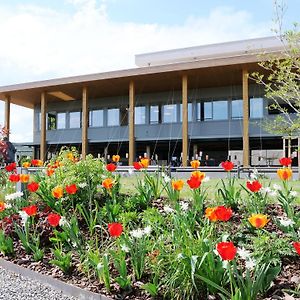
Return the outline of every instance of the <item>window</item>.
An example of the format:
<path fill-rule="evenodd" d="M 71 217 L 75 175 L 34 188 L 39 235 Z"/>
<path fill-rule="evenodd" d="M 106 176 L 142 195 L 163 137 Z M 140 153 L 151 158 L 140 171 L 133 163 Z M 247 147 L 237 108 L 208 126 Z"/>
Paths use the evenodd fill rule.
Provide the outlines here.
<path fill-rule="evenodd" d="M 212 120 L 213 116 L 212 111 L 212 102 L 204 102 L 204 120 Z"/>
<path fill-rule="evenodd" d="M 159 106 L 157 105 L 151 105 L 150 108 L 150 124 L 158 124 L 159 122 Z"/>
<path fill-rule="evenodd" d="M 49 112 L 47 115 L 47 129 L 50 130 L 54 130 L 56 129 L 56 125 L 57 119 L 56 114 L 54 113 Z"/>
<path fill-rule="evenodd" d="M 232 119 L 238 119 L 243 118 L 243 100 L 232 100 L 231 105 L 231 115 Z"/>
<path fill-rule="evenodd" d="M 120 110 L 117 108 L 107 109 L 107 125 L 110 126 L 119 126 L 120 124 Z"/>
<path fill-rule="evenodd" d="M 104 123 L 103 114 L 103 110 L 93 110 L 89 112 L 89 126 L 92 127 L 103 127 Z"/>
<path fill-rule="evenodd" d="M 250 118 L 263 118 L 263 98 L 251 98 L 250 101 Z"/>
<path fill-rule="evenodd" d="M 135 124 L 139 125 L 140 124 L 145 124 L 146 122 L 146 107 L 144 106 L 138 106 L 140 107 L 135 107 Z"/>
<path fill-rule="evenodd" d="M 73 128 L 80 128 L 81 126 L 81 112 L 70 112 L 70 126 L 68 127 Z"/>
<path fill-rule="evenodd" d="M 188 122 L 192 122 L 193 120 L 193 107 L 192 103 L 188 103 Z M 180 122 L 182 122 L 182 104 L 180 104 Z"/>
<path fill-rule="evenodd" d="M 213 120 L 226 120 L 228 117 L 228 102 L 226 101 L 214 101 L 213 104 Z"/>
<path fill-rule="evenodd" d="M 177 121 L 177 105 L 175 104 L 172 104 L 168 105 L 164 105 L 163 108 L 163 123 L 173 123 Z"/>
<path fill-rule="evenodd" d="M 66 113 L 57 113 L 57 129 L 65 129 L 66 127 Z"/>
<path fill-rule="evenodd" d="M 39 113 L 35 116 L 37 116 L 37 130 L 40 131 L 41 129 L 41 113 Z"/>
<path fill-rule="evenodd" d="M 201 102 L 197 102 L 196 107 L 196 119 L 197 121 L 201 121 Z"/>

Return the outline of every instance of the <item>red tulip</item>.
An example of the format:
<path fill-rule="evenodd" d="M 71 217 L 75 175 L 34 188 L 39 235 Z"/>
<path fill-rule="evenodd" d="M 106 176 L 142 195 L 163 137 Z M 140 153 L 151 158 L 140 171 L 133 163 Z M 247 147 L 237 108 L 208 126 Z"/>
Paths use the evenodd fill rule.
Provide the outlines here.
<path fill-rule="evenodd" d="M 54 213 L 50 213 L 47 218 L 49 224 L 54 227 L 58 226 L 60 221 L 61 217 L 60 215 Z"/>
<path fill-rule="evenodd" d="M 31 182 L 31 183 L 27 185 L 27 189 L 31 192 L 36 192 L 39 188 L 39 184 L 36 182 Z"/>
<path fill-rule="evenodd" d="M 300 242 L 293 242 L 293 246 L 298 254 L 300 255 Z"/>
<path fill-rule="evenodd" d="M 12 182 L 19 182 L 20 180 L 20 174 L 12 174 L 9 176 L 9 180 Z"/>
<path fill-rule="evenodd" d="M 122 224 L 120 223 L 112 223 L 108 224 L 108 230 L 111 236 L 114 237 L 118 237 L 122 234 L 123 228 Z"/>
<path fill-rule="evenodd" d="M 227 160 L 227 161 L 221 163 L 222 168 L 226 171 L 228 172 L 232 170 L 234 168 L 234 164 L 230 161 Z"/>
<path fill-rule="evenodd" d="M 223 206 L 219 206 L 215 208 L 215 213 L 216 215 L 218 220 L 221 221 L 228 221 L 232 216 L 232 212 L 231 208 L 227 208 Z"/>
<path fill-rule="evenodd" d="M 139 170 L 143 167 L 142 166 L 140 162 L 133 162 L 133 165 L 134 169 Z"/>
<path fill-rule="evenodd" d="M 107 164 L 106 167 L 107 171 L 112 172 L 114 172 L 116 170 L 117 166 L 115 164 L 111 163 L 109 164 Z"/>
<path fill-rule="evenodd" d="M 77 184 L 71 184 L 73 185 L 69 185 L 65 187 L 66 192 L 71 195 L 76 194 L 76 193 L 78 189 L 76 185 Z"/>
<path fill-rule="evenodd" d="M 247 184 L 246 184 L 248 189 L 252 192 L 254 192 L 254 193 L 259 191 L 262 187 L 261 183 L 260 183 L 256 180 L 252 182 L 248 181 L 247 180 Z"/>
<path fill-rule="evenodd" d="M 33 216 L 36 215 L 37 211 L 37 207 L 36 205 L 33 205 L 29 206 L 22 208 L 22 211 L 27 212 L 25 213 L 29 216 Z"/>
<path fill-rule="evenodd" d="M 287 166 L 291 165 L 292 161 L 292 159 L 288 157 L 284 157 L 280 159 L 279 160 L 280 164 L 283 166 L 289 167 Z"/>
<path fill-rule="evenodd" d="M 6 171 L 11 172 L 15 170 L 16 168 L 16 163 L 15 162 L 10 164 L 6 166 L 5 167 Z"/>
<path fill-rule="evenodd" d="M 187 180 L 187 182 L 189 186 L 191 189 L 195 189 L 199 188 L 201 184 L 201 180 L 198 180 L 200 179 L 194 176 L 191 176 L 190 179 Z"/>
<path fill-rule="evenodd" d="M 237 252 L 237 248 L 234 246 L 233 242 L 219 242 L 216 247 L 219 254 L 223 260 L 229 260 L 229 261 L 233 260 Z"/>

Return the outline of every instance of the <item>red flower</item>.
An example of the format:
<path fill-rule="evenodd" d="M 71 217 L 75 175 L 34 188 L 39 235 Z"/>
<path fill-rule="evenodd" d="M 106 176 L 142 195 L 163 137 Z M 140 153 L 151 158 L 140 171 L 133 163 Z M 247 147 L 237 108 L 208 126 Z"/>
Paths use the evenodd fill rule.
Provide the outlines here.
<path fill-rule="evenodd" d="M 258 192 L 262 187 L 261 183 L 260 183 L 256 180 L 252 182 L 248 181 L 247 180 L 247 184 L 246 184 L 248 189 L 252 192 Z"/>
<path fill-rule="evenodd" d="M 215 208 L 215 213 L 219 221 L 228 221 L 232 216 L 232 212 L 231 208 L 227 208 L 223 206 L 219 206 Z"/>
<path fill-rule="evenodd" d="M 201 184 L 201 180 L 198 179 L 200 178 L 193 176 L 191 176 L 190 179 L 187 180 L 187 182 L 189 186 L 191 189 L 195 189 L 199 188 Z"/>
<path fill-rule="evenodd" d="M 143 167 L 140 162 L 133 162 L 133 165 L 134 169 L 139 170 Z"/>
<path fill-rule="evenodd" d="M 292 161 L 292 159 L 288 157 L 284 157 L 280 159 L 279 160 L 280 164 L 283 166 L 289 167 L 287 166 L 291 165 Z"/>
<path fill-rule="evenodd" d="M 54 227 L 58 226 L 60 221 L 61 217 L 60 215 L 54 213 L 50 213 L 47 218 L 48 223 L 52 226 Z"/>
<path fill-rule="evenodd" d="M 33 216 L 36 215 L 37 211 L 37 207 L 36 205 L 33 205 L 29 206 L 22 208 L 22 211 L 27 212 L 25 213 L 29 216 Z"/>
<path fill-rule="evenodd" d="M 233 242 L 219 242 L 216 247 L 219 254 L 223 260 L 233 260 L 237 252 L 237 248 L 234 246 Z"/>
<path fill-rule="evenodd" d="M 106 167 L 107 171 L 112 172 L 114 172 L 116 170 L 117 166 L 115 164 L 111 163 L 109 164 L 107 164 Z"/>
<path fill-rule="evenodd" d="M 293 246 L 298 254 L 300 255 L 300 242 L 293 242 Z"/>
<path fill-rule="evenodd" d="M 31 192 L 36 192 L 39 188 L 39 184 L 37 182 L 33 182 L 27 185 L 27 189 Z"/>
<path fill-rule="evenodd" d="M 120 223 L 112 223 L 108 224 L 108 230 L 111 236 L 114 237 L 118 237 L 122 234 L 123 228 L 122 224 Z"/>
<path fill-rule="evenodd" d="M 222 168 L 226 171 L 228 172 L 232 170 L 234 168 L 234 164 L 230 161 L 227 160 L 227 161 L 221 163 Z"/>
<path fill-rule="evenodd" d="M 12 182 L 19 182 L 20 180 L 20 174 L 12 174 L 9 176 L 9 180 Z"/>
<path fill-rule="evenodd" d="M 16 168 L 16 163 L 15 162 L 10 164 L 6 166 L 5 167 L 6 171 L 11 172 L 15 170 Z"/>
<path fill-rule="evenodd" d="M 74 193 L 75 195 L 78 189 L 76 185 L 77 184 L 71 184 L 73 185 L 66 186 L 65 189 L 67 193 L 73 195 Z"/>

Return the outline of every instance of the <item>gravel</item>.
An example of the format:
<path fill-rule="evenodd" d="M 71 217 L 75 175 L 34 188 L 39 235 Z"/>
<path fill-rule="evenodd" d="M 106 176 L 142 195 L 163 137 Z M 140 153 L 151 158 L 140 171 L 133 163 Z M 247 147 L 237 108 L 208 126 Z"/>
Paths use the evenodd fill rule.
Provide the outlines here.
<path fill-rule="evenodd" d="M 53 289 L 49 286 L 40 283 L 40 282 L 32 280 L 11 272 L 4 269 L 0 267 L 0 299 L 11 300 L 78 300 L 78 298 L 71 297 L 65 295 L 61 292 Z"/>

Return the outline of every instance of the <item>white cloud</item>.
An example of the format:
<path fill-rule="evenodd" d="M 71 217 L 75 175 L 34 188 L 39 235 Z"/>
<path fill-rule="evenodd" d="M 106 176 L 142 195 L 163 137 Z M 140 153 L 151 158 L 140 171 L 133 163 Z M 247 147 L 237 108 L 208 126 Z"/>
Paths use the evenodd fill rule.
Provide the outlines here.
<path fill-rule="evenodd" d="M 205 17 L 189 17 L 182 26 L 151 24 L 145 24 L 129 22 L 124 23 L 112 21 L 107 14 L 104 0 L 100 4 L 95 0 L 66 0 L 74 6 L 75 10 L 72 14 L 65 11 L 59 12 L 40 6 L 24 5 L 9 9 L 0 7 L 0 36 L 4 42 L 0 48 L 0 85 L 65 76 L 99 72 L 110 70 L 134 67 L 134 54 L 174 48 L 183 47 L 270 35 L 271 22 L 256 23 L 248 12 L 225 7 L 216 8 Z M 17 141 L 32 141 L 32 114 L 20 108 L 12 108 L 12 140 Z M 0 106 L 2 112 L 4 106 Z"/>

